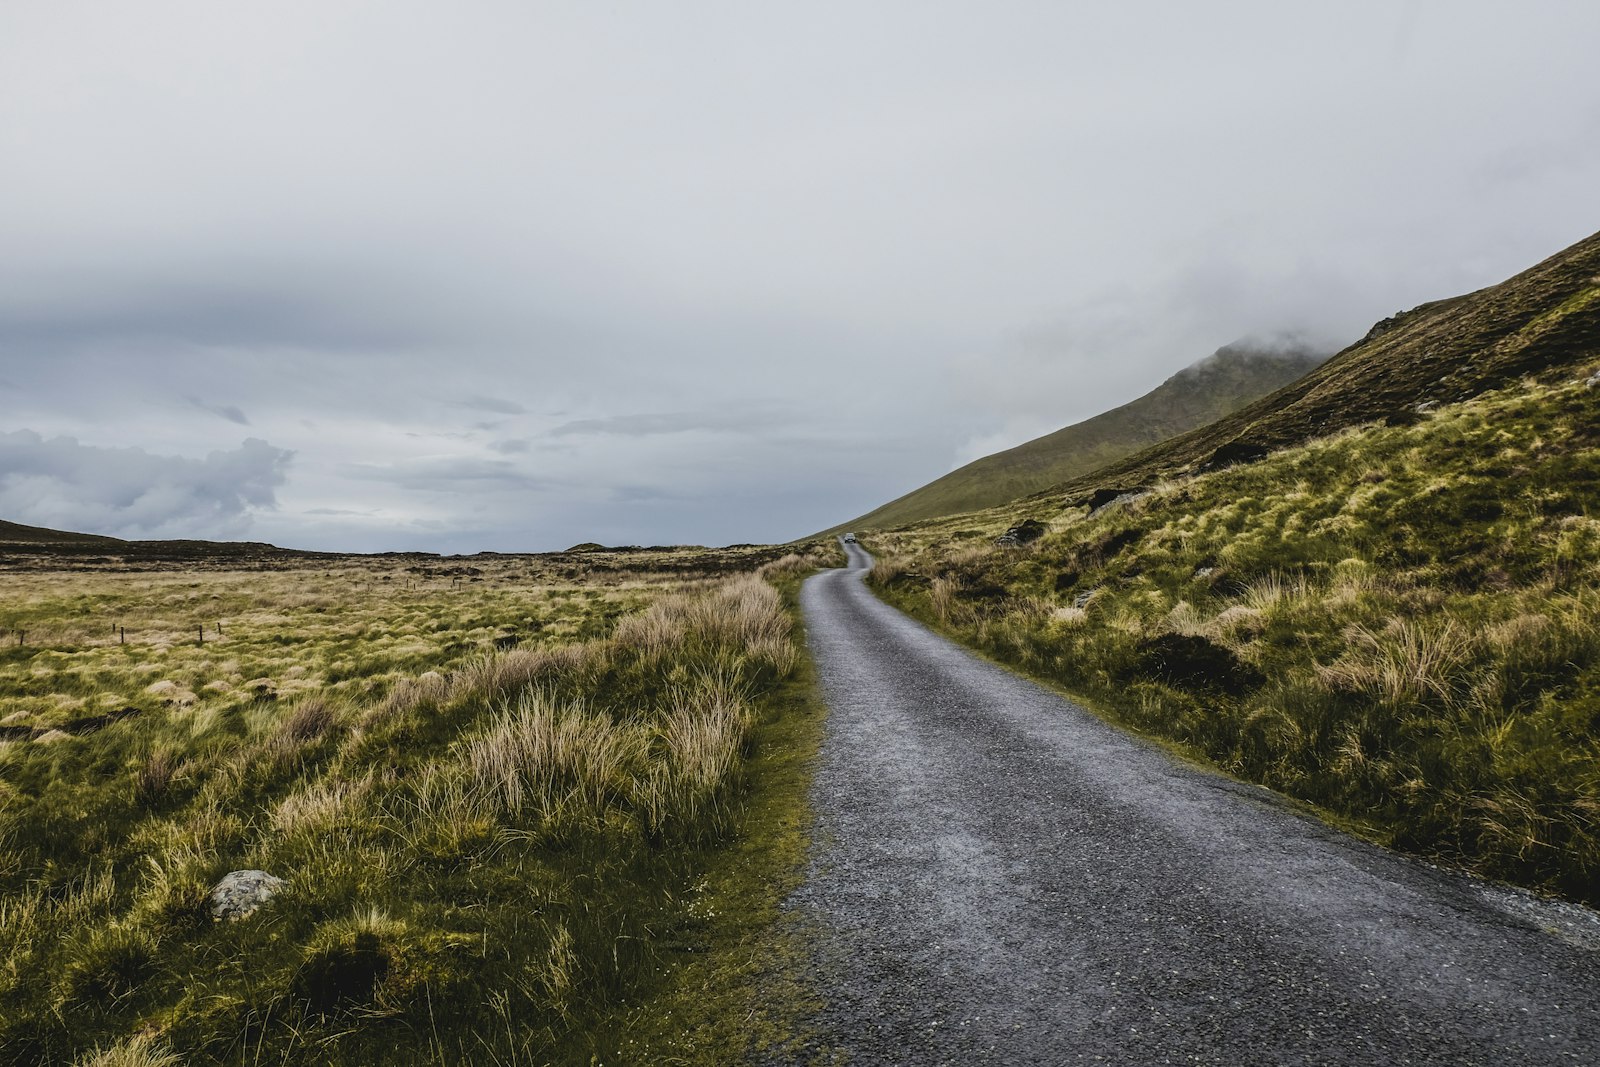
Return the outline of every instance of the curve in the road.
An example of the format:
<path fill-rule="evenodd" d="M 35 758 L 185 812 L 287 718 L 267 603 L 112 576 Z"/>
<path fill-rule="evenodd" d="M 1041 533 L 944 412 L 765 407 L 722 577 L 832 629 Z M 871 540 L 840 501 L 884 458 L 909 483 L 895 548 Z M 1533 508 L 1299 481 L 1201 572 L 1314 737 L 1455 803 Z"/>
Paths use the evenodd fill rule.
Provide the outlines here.
<path fill-rule="evenodd" d="M 1269 792 L 1185 765 L 1045 689 L 964 651 L 875 598 L 861 580 L 871 557 L 849 543 L 850 567 L 814 575 L 802 589 L 802 606 L 830 714 L 813 789 L 819 841 L 806 884 L 792 902 L 816 932 L 815 968 L 827 1005 L 818 1022 L 825 1038 L 853 1064 L 1485 1064 L 1600 1064 L 1600 923 L 1590 911 L 1508 891 L 1370 846 L 1293 811 Z"/>

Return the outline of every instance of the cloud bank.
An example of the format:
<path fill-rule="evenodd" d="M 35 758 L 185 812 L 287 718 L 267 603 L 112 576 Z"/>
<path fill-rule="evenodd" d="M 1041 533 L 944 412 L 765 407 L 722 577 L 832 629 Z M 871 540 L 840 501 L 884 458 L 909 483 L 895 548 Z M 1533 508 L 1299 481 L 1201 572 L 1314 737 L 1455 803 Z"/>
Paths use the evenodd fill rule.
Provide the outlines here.
<path fill-rule="evenodd" d="M 860 514 L 976 456 L 1121 405 L 1236 338 L 1285 332 L 1343 344 L 1395 310 L 1496 282 L 1591 232 L 1600 177 L 1600 81 L 1592 73 L 1600 4 L 1552 0 L 1529 11 L 1488 0 L 1079 4 L 1023 0 L 990 8 L 940 0 L 647 6 L 284 0 L 268 5 L 8 0 L 0 14 L 0 427 L 41 437 L 0 469 L 3 517 L 27 523 L 202 536 L 235 529 L 292 546 L 337 549 L 544 550 L 589 540 L 643 543 L 785 540 Z M 19 466 L 61 438 L 101 451 L 120 488 Z M 242 454 L 207 475 L 157 473 L 161 461 Z"/>
<path fill-rule="evenodd" d="M 253 513 L 276 507 L 275 492 L 286 480 L 292 453 L 251 437 L 231 451 L 213 451 L 202 459 L 150 454 L 137 447 L 108 448 L 85 445 L 70 437 L 43 438 L 39 433 L 23 430 L 0 434 L 0 514 L 27 516 L 48 527 L 139 538 L 234 537 L 247 532 Z"/>

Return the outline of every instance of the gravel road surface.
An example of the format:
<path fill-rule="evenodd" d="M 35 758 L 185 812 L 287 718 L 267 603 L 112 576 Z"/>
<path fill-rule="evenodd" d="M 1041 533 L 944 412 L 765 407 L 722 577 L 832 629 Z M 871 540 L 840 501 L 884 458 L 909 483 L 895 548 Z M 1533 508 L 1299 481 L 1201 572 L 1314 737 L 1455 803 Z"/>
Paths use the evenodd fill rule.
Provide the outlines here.
<path fill-rule="evenodd" d="M 877 600 L 860 581 L 871 557 L 849 544 L 850 568 L 820 573 L 805 584 L 801 600 L 831 716 L 812 792 L 819 828 L 808 882 L 791 903 L 815 931 L 814 967 L 828 1004 L 818 1020 L 825 1041 L 855 1064 L 1447 1064 L 1451 1065 L 1600 1064 L 1600 921 L 1593 912 L 1490 886 L 1362 843 L 1296 813 L 1269 792 L 1178 763 L 1159 749 L 1114 729 L 1063 698 L 974 656 Z"/>

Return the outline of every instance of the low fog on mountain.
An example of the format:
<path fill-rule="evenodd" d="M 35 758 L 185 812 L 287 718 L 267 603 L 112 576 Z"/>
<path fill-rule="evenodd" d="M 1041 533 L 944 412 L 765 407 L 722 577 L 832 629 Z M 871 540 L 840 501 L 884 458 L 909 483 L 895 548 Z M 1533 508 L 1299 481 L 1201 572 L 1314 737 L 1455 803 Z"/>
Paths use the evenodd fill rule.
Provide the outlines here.
<path fill-rule="evenodd" d="M 1593 190 L 1600 187 L 1600 82 L 1592 74 L 1600 11 L 1595 5 L 1375 2 L 1310 7 L 1267 3 L 669 5 L 338 3 L 104 5 L 16 0 L 0 11 L 0 518 L 124 537 L 246 538 L 325 549 L 542 550 L 574 544 L 778 542 L 847 520 L 977 458 L 1127 403 L 1230 341 L 1283 335 L 1335 349 L 1396 310 L 1497 282 L 1594 230 Z"/>

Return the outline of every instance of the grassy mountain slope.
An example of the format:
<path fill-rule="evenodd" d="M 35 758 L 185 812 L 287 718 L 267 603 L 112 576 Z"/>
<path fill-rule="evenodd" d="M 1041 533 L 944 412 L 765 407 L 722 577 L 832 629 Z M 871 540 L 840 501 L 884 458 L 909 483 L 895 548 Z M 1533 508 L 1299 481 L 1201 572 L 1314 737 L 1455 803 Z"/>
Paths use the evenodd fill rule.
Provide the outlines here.
<path fill-rule="evenodd" d="M 967 530 L 939 523 L 868 539 L 882 559 L 873 581 L 891 600 L 986 653 L 1068 688 L 1134 729 L 1177 741 L 1234 773 L 1333 811 L 1386 843 L 1463 862 L 1485 873 L 1600 904 L 1600 391 L 1570 382 L 1515 386 L 1439 410 L 1412 426 L 1368 425 L 1275 454 L 1263 461 L 1180 481 L 1088 517 L 1082 507 L 1039 513 L 1053 530 L 1024 549 L 995 547 L 990 537 L 1012 520 L 1004 510 L 965 518 Z"/>
<path fill-rule="evenodd" d="M 1367 336 L 1294 383 L 1216 421 L 1071 480 L 1058 488 L 1070 498 L 1084 497 L 1099 489 L 1153 485 L 1161 479 L 1198 471 L 1225 445 L 1256 453 L 1282 448 L 1374 420 L 1401 422 L 1413 419 L 1419 403 L 1461 401 L 1525 376 L 1564 372 L 1600 355 L 1600 234 L 1595 234 L 1502 283 L 1469 294 L 1426 304 L 1378 323 Z"/>
<path fill-rule="evenodd" d="M 872 579 L 886 597 L 989 655 L 1064 686 L 1134 729 L 1172 740 L 1237 774 L 1317 805 L 1387 844 L 1458 861 L 1489 875 L 1600 904 L 1600 401 L 1600 238 L 1591 238 L 1499 286 L 1399 315 L 1302 381 L 1220 423 L 1153 448 L 1062 492 L 867 537 L 882 560 Z M 1040 520 L 1048 532 L 1026 547 L 998 547 L 992 538 L 1024 516 Z M 1249 464 L 1207 464 L 1217 449 L 1238 440 L 1268 451 Z M 1091 511 L 1087 489 L 1146 485 L 1149 492 Z"/>
<path fill-rule="evenodd" d="M 1327 357 L 1299 343 L 1262 347 L 1240 344 L 1224 347 L 1206 359 L 1179 372 L 1156 389 L 1127 404 L 1010 449 L 978 459 L 839 528 L 882 528 L 994 506 L 1084 475 L 1153 444 L 1211 422 L 1303 376 Z"/>

